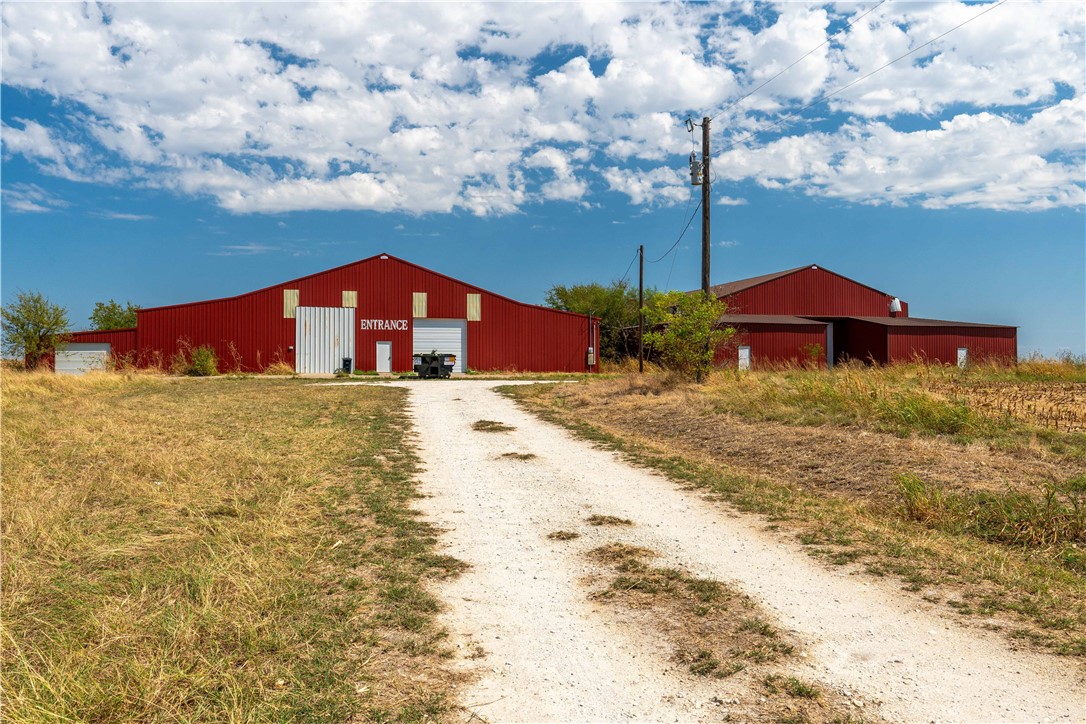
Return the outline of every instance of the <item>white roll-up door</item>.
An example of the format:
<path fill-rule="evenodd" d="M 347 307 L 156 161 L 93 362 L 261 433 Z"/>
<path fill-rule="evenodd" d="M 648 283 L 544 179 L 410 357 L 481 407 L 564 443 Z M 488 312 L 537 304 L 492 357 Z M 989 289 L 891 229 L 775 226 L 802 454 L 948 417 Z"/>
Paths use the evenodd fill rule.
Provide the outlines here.
<path fill-rule="evenodd" d="M 413 319 L 413 354 L 425 354 L 435 351 L 439 353 L 456 355 L 454 372 L 464 372 L 467 368 L 466 350 L 467 324 L 466 320 L 446 319 Z"/>
<path fill-rule="evenodd" d="M 297 307 L 295 311 L 296 326 L 295 363 L 296 372 L 300 374 L 330 374 L 341 368 L 343 357 L 355 358 L 355 309 L 332 307 Z"/>
<path fill-rule="evenodd" d="M 111 347 L 110 343 L 68 343 L 57 348 L 55 358 L 55 373 L 60 374 L 81 375 L 89 371 L 106 369 Z"/>

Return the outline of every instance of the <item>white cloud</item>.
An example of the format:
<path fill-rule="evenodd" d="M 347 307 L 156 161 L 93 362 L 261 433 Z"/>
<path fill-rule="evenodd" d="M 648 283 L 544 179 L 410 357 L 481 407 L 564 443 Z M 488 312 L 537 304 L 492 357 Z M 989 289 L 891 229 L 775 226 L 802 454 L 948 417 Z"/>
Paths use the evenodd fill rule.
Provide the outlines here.
<path fill-rule="evenodd" d="M 738 206 L 747 205 L 748 201 L 746 199 L 727 196 L 725 195 L 717 198 L 716 203 L 717 205 L 728 206 Z"/>
<path fill-rule="evenodd" d="M 682 173 L 667 167 L 658 167 L 647 171 L 617 167 L 610 167 L 602 170 L 602 175 L 611 190 L 626 194 L 634 204 L 646 204 L 653 203 L 672 204 L 687 200 L 690 193 L 685 183 L 686 179 Z"/>
<path fill-rule="evenodd" d="M 1082 152 L 1066 154 L 1063 149 L 1073 149 L 1086 121 L 1083 103 L 1077 99 L 1064 101 L 1023 121 L 993 113 L 961 114 L 930 130 L 899 132 L 884 122 L 859 122 L 833 134 L 814 134 L 783 138 L 756 150 L 732 150 L 721 157 L 717 170 L 727 179 L 753 178 L 767 188 L 797 188 L 813 195 L 824 195 L 863 203 L 920 204 L 928 208 L 973 207 L 1007 210 L 1038 210 L 1063 206 L 1080 206 L 1084 204 Z"/>
<path fill-rule="evenodd" d="M 210 255 L 219 256 L 248 256 L 275 252 L 284 251 L 281 247 L 262 244 L 254 242 L 249 242 L 244 244 L 229 245 L 225 245 L 215 252 L 209 252 Z"/>
<path fill-rule="evenodd" d="M 4 205 L 10 212 L 23 213 L 49 213 L 69 206 L 68 202 L 61 199 L 34 184 L 15 183 L 4 188 L 2 196 Z"/>
<path fill-rule="evenodd" d="M 60 110 L 50 118 L 14 119 L 2 127 L 4 154 L 24 157 L 46 173 L 79 182 L 146 185 L 209 198 L 236 213 L 350 209 L 420 213 L 513 214 L 525 205 L 560 200 L 584 203 L 603 188 L 622 192 L 637 206 L 677 203 L 688 197 L 684 167 L 691 140 L 680 121 L 731 105 L 871 7 L 854 5 L 737 5 L 614 3 L 129 4 L 103 5 L 7 3 L 2 6 L 4 84 L 54 96 Z M 783 120 L 783 129 L 755 135 L 753 150 L 728 150 L 714 169 L 723 179 L 754 179 L 769 188 L 792 188 L 867 203 L 1031 209 L 1082 203 L 1082 110 L 1086 9 L 1081 3 L 1009 2 L 816 108 L 827 118 L 809 127 L 784 115 L 973 17 L 987 6 L 958 3 L 886 3 L 714 121 L 714 148 Z M 971 158 L 965 148 L 995 155 Z M 1003 148 L 1005 141 L 1036 143 Z M 741 202 L 724 194 L 720 205 Z"/>
<path fill-rule="evenodd" d="M 118 212 L 96 212 L 91 215 L 110 220 L 137 221 L 150 220 L 154 218 L 153 216 L 149 215 L 135 214 Z"/>

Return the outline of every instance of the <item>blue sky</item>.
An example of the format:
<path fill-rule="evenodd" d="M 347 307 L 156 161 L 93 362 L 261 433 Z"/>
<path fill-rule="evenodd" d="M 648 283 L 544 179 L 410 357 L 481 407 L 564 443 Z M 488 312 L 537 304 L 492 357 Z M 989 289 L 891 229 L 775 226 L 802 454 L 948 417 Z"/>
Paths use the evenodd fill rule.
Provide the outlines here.
<path fill-rule="evenodd" d="M 816 263 L 903 298 L 916 316 L 1018 325 L 1020 352 L 1086 354 L 1086 224 L 1084 220 L 1084 8 L 1080 2 L 1008 3 L 978 17 L 990 4 L 888 2 L 855 4 L 300 4 L 3 4 L 2 296 L 6 304 L 19 290 L 37 290 L 69 309 L 75 327 L 82 328 L 95 302 L 111 298 L 152 306 L 237 294 L 385 251 L 517 299 L 538 303 L 551 285 L 613 280 L 625 274 L 639 243 L 653 260 L 670 250 L 700 196 L 686 176 L 692 139 L 681 121 L 713 114 L 713 283 Z M 650 286 L 689 289 L 700 285 L 700 228 L 696 219 L 673 253 L 645 269 Z M 803 107 L 918 47 L 918 51 L 824 102 Z M 965 22 L 936 43 L 922 44 Z"/>

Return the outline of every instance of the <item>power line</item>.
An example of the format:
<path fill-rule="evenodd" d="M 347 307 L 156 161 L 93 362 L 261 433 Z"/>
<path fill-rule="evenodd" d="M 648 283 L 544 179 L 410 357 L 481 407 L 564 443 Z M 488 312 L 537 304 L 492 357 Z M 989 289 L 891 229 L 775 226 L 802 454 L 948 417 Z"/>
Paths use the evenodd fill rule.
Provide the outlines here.
<path fill-rule="evenodd" d="M 701 208 L 701 201 L 699 201 L 698 205 L 690 216 L 675 242 L 667 252 L 656 260 L 649 261 L 648 263 L 653 264 L 660 262 L 668 256 L 677 246 L 685 234 L 693 220 L 697 215 L 698 210 Z"/>
<path fill-rule="evenodd" d="M 727 143 L 720 152 L 727 151 L 759 134 L 776 128 L 814 106 L 824 102 L 901 60 L 917 52 L 1006 3 L 1009 0 L 1001 0 L 997 4 L 991 5 L 981 12 L 911 50 L 845 85 L 838 88 L 833 91 L 822 96 L 808 104 L 784 116 L 776 122 L 764 128 L 756 130 L 739 139 Z"/>
<path fill-rule="evenodd" d="M 881 0 L 877 4 L 836 32 L 816 47 L 812 49 L 772 77 L 764 82 L 756 88 L 731 103 L 723 108 L 710 118 L 714 120 L 728 110 L 734 107 L 774 81 L 793 67 L 829 43 L 840 34 L 850 29 L 854 25 L 886 2 L 888 0 Z"/>
<path fill-rule="evenodd" d="M 620 279 L 620 283 L 624 282 L 629 273 L 632 268 L 633 264 L 638 258 L 639 252 L 635 251 L 633 258 L 630 263 L 625 273 Z"/>

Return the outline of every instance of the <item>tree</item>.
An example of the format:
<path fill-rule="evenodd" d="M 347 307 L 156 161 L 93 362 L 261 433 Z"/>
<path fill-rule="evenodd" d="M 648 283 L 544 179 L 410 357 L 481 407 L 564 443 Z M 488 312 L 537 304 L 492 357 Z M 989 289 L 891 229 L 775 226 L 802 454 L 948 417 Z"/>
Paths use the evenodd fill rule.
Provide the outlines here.
<path fill-rule="evenodd" d="M 89 318 L 92 328 L 98 330 L 109 330 L 135 327 L 137 323 L 137 312 L 141 307 L 126 301 L 123 305 L 111 299 L 107 302 L 97 302 Z"/>
<path fill-rule="evenodd" d="M 703 294 L 672 291 L 654 296 L 651 304 L 646 306 L 646 325 L 650 330 L 644 336 L 645 343 L 659 351 L 664 364 L 686 375 L 692 376 L 699 382 L 703 381 L 713 367 L 716 349 L 736 333 L 734 329 L 721 327 L 717 321 L 726 312 L 727 304 L 715 298 L 706 298 Z"/>
<path fill-rule="evenodd" d="M 0 310 L 3 329 L 2 349 L 5 356 L 22 357 L 28 369 L 37 368 L 44 357 L 54 352 L 57 345 L 64 342 L 69 328 L 67 309 L 51 303 L 38 292 L 21 292 L 16 296 L 15 301 Z"/>
<path fill-rule="evenodd" d="M 600 329 L 599 354 L 602 359 L 617 360 L 627 354 L 626 341 L 631 335 L 630 330 L 638 325 L 638 310 L 637 289 L 624 281 L 615 281 L 607 286 L 597 283 L 567 286 L 559 285 L 552 286 L 545 294 L 544 302 L 548 307 L 585 315 L 592 314 L 600 319 Z M 655 290 L 646 290 L 646 299 L 650 299 Z"/>

